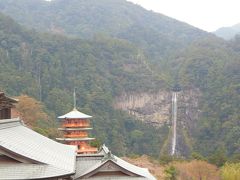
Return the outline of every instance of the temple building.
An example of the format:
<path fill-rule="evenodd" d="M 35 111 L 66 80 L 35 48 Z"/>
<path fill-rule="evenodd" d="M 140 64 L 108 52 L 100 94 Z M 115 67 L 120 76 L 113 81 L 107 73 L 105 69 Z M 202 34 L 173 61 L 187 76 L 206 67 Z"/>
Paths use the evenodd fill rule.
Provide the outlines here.
<path fill-rule="evenodd" d="M 14 180 L 41 179 L 70 179 L 75 174 L 76 154 L 76 146 L 70 146 L 59 143 L 39 134 L 25 126 L 23 122 L 18 118 L 14 119 L 10 119 L 0 120 L 0 180 Z"/>
<path fill-rule="evenodd" d="M 74 179 L 79 180 L 83 179 L 100 180 L 132 180 L 130 179 L 137 180 L 157 180 L 149 173 L 148 169 L 138 167 L 127 162 L 112 154 L 110 150 L 104 145 L 103 145 L 96 154 L 92 154 L 86 155 L 87 154 L 79 155 L 77 156 L 76 165 L 76 174 L 74 175 Z"/>
<path fill-rule="evenodd" d="M 7 113 L 0 119 L 0 180 L 26 180 L 30 179 L 61 180 L 79 180 L 83 179 L 102 180 L 111 180 L 115 179 L 124 180 L 132 179 L 139 180 L 155 180 L 155 177 L 152 176 L 147 169 L 138 167 L 123 160 L 112 154 L 110 150 L 104 145 L 98 150 L 88 145 L 89 141 L 94 139 L 88 137 L 88 131 L 90 127 L 88 119 L 91 117 L 74 109 L 74 110 L 67 114 L 59 117 L 63 120 L 63 126 L 60 130 L 64 131 L 64 137 L 60 139 L 67 144 L 60 143 L 39 134 L 26 126 L 20 118 L 11 118 L 11 114 Z M 0 98 L 1 109 L 11 108 L 16 101 L 13 99 L 5 96 Z"/>
<path fill-rule="evenodd" d="M 5 96 L 6 95 L 2 92 L 0 92 L 0 119 L 10 119 L 11 117 L 11 109 L 15 107 L 15 105 L 14 104 L 18 102 L 18 100 Z"/>
<path fill-rule="evenodd" d="M 88 154 L 95 153 L 97 152 L 97 148 L 91 147 L 88 143 L 96 138 L 90 138 L 88 135 L 88 131 L 91 130 L 89 118 L 91 118 L 91 116 L 90 116 L 78 111 L 75 107 L 72 111 L 62 116 L 57 117 L 63 120 L 62 124 L 62 128 L 57 128 L 65 133 L 63 138 L 57 138 L 58 141 L 61 141 L 69 145 L 76 145 L 78 148 L 78 154 Z"/>

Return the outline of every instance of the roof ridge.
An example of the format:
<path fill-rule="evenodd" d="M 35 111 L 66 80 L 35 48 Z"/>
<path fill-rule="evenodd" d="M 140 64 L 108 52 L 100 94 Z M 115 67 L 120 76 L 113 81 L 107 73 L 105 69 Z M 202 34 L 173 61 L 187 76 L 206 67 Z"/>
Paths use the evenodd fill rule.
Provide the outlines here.
<path fill-rule="evenodd" d="M 15 118 L 7 119 L 2 119 L 0 120 L 0 124 L 5 123 L 10 123 L 14 122 L 21 121 L 19 117 Z"/>
<path fill-rule="evenodd" d="M 8 119 L 1 119 L 0 122 L 0 129 L 3 129 L 10 128 L 22 125 L 24 125 L 24 124 L 19 117 L 18 118 Z"/>

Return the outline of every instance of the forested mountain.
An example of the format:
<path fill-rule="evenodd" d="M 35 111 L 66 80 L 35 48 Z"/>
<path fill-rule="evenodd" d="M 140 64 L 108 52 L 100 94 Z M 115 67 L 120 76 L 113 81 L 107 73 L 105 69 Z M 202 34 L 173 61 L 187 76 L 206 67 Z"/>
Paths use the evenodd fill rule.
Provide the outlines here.
<path fill-rule="evenodd" d="M 214 38 L 208 38 L 197 42 L 188 47 L 182 54 L 179 54 L 176 61 L 182 65 L 179 68 L 179 83 L 186 88 L 199 88 L 203 95 L 200 101 L 201 116 L 196 123 L 196 128 L 192 129 L 191 135 L 195 140 L 195 150 L 205 154 L 205 155 L 213 153 L 217 150 L 225 152 L 229 154 L 239 153 L 239 129 L 239 120 L 240 116 L 239 112 L 240 106 L 239 104 L 240 100 L 240 63 L 239 48 L 235 48 L 240 45 L 237 39 L 230 43 L 228 43 L 222 40 Z"/>
<path fill-rule="evenodd" d="M 160 147 L 160 142 L 163 137 L 155 137 L 152 131 L 161 131 L 134 120 L 123 112 L 112 109 L 112 97 L 122 91 L 126 91 L 138 89 L 139 91 L 150 88 L 164 87 L 164 81 L 153 76 L 147 65 L 145 57 L 141 52 L 126 41 L 108 38 L 98 38 L 90 41 L 77 39 L 71 39 L 61 36 L 56 36 L 44 34 L 38 34 L 32 31 L 28 31 L 21 27 L 8 17 L 0 15 L 0 61 L 1 59 L 0 74 L 1 78 L 0 85 L 0 89 L 12 95 L 26 94 L 34 97 L 43 102 L 47 108 L 48 113 L 52 113 L 54 117 L 66 113 L 72 109 L 72 91 L 75 86 L 77 90 L 78 104 L 82 111 L 90 114 L 97 118 L 93 120 L 94 129 L 99 141 L 104 142 L 112 146 L 115 151 L 120 154 L 131 151 L 141 153 L 157 154 Z M 141 129 L 144 136 L 140 137 L 142 139 L 136 139 L 135 134 Z M 137 149 L 132 150 L 134 141 L 140 142 Z M 152 149 L 146 149 L 149 145 Z"/>
<path fill-rule="evenodd" d="M 48 2 L 41 0 L 0 0 L 0 10 L 12 17 L 18 22 L 28 27 L 43 31 L 65 34 L 78 36 L 79 37 L 88 39 L 97 35 L 102 34 L 127 40 L 135 44 L 145 50 L 145 53 L 149 56 L 151 61 L 158 62 L 168 55 L 174 50 L 181 49 L 193 41 L 208 35 L 208 33 L 189 25 L 163 15 L 146 10 L 139 6 L 123 0 L 69 0 L 55 0 Z"/>
<path fill-rule="evenodd" d="M 214 32 L 213 33 L 218 36 L 226 40 L 229 40 L 234 38 L 234 36 L 240 34 L 240 23 L 233 26 L 229 27 L 223 27 L 218 29 Z"/>
<path fill-rule="evenodd" d="M 138 6 L 123 0 L 55 0 L 51 2 L 47 2 L 40 0 L 0 0 L 0 11 L 7 14 L 23 25 L 34 30 L 29 31 L 15 23 L 11 18 L 0 15 L 0 73 L 1 77 L 0 88 L 4 90 L 11 95 L 27 94 L 43 102 L 49 114 L 53 116 L 60 115 L 72 109 L 72 95 L 73 87 L 77 87 L 78 104 L 82 111 L 96 117 L 93 121 L 94 133 L 100 141 L 108 144 L 114 152 L 121 154 L 130 153 L 158 155 L 170 131 L 167 124 L 158 129 L 135 120 L 125 112 L 114 109 L 112 105 L 115 97 L 126 92 L 136 93 L 143 92 L 170 91 L 170 87 L 179 84 L 183 90 L 197 89 L 200 93 L 201 97 L 198 109 L 199 115 L 197 121 L 190 121 L 193 125 L 184 124 L 193 151 L 208 156 L 217 152 L 225 153 L 230 156 L 240 152 L 239 114 L 240 90 L 240 42 L 238 37 L 228 42 L 210 34 L 165 16 L 145 10 Z"/>

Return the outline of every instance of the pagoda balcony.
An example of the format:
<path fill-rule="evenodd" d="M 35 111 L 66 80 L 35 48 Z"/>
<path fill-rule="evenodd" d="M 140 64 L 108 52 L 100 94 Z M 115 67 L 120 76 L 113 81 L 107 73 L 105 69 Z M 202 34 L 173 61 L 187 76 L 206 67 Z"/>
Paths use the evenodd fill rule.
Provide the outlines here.
<path fill-rule="evenodd" d="M 66 138 L 84 138 L 89 136 L 86 134 L 68 134 L 63 136 Z"/>
<path fill-rule="evenodd" d="M 67 128 L 68 127 L 73 127 L 71 128 L 78 127 L 85 128 L 90 127 L 90 124 L 88 123 L 65 123 L 64 122 L 63 127 Z"/>
<path fill-rule="evenodd" d="M 77 153 L 82 154 L 92 154 L 97 152 L 99 150 L 96 148 L 90 147 L 92 148 L 87 148 L 79 149 L 78 148 Z"/>

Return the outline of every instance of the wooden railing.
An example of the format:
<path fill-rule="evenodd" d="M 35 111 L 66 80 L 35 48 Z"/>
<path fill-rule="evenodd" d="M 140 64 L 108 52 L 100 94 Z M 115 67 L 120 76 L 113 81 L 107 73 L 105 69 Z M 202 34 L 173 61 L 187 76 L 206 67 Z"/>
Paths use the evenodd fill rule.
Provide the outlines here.
<path fill-rule="evenodd" d="M 78 151 L 77 152 L 81 154 L 90 153 L 96 153 L 97 152 L 97 148 L 89 147 L 88 148 L 82 149 L 78 149 Z"/>
<path fill-rule="evenodd" d="M 91 125 L 88 123 L 65 123 L 64 122 L 63 127 L 88 127 Z"/>
<path fill-rule="evenodd" d="M 88 134 L 67 134 L 63 136 L 66 138 L 75 138 L 76 137 L 81 138 L 88 137 Z"/>

